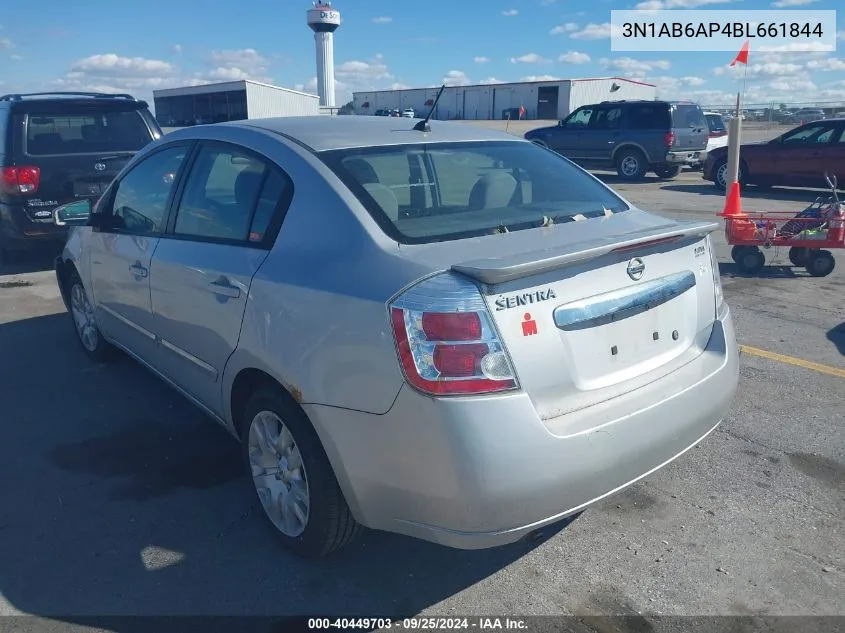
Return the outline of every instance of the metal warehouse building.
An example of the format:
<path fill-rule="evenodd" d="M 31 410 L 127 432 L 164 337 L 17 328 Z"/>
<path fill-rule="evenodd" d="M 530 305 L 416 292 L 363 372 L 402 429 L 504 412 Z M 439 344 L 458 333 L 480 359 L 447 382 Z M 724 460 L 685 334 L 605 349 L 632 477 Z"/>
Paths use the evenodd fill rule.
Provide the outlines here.
<path fill-rule="evenodd" d="M 159 90 L 154 91 L 155 115 L 160 125 L 170 127 L 187 126 L 202 123 L 212 123 L 235 120 L 288 116 L 320 115 L 319 96 L 248 80 L 235 81 Z"/>
<path fill-rule="evenodd" d="M 597 78 L 456 86 L 445 88 L 433 117 L 437 119 L 493 119 L 518 118 L 520 105 L 525 109 L 524 119 L 561 119 L 582 105 L 613 100 L 656 99 L 656 85 L 620 78 Z M 354 112 L 359 115 L 372 114 L 381 109 L 400 109 L 413 108 L 418 116 L 423 116 L 431 106 L 440 87 L 383 91 L 357 92 L 353 95 Z"/>

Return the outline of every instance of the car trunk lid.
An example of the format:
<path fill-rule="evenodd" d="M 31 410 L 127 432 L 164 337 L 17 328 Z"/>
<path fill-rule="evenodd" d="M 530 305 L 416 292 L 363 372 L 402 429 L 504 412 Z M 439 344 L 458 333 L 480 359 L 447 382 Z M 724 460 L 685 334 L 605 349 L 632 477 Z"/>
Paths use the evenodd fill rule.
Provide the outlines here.
<path fill-rule="evenodd" d="M 662 377 L 698 356 L 707 345 L 716 315 L 714 279 L 705 237 L 719 226 L 711 222 L 665 226 L 655 225 L 621 235 L 598 235 L 541 250 L 515 252 L 499 258 L 467 260 L 452 266 L 452 270 L 479 281 L 487 304 L 522 385 L 542 419 L 550 419 L 621 395 Z"/>

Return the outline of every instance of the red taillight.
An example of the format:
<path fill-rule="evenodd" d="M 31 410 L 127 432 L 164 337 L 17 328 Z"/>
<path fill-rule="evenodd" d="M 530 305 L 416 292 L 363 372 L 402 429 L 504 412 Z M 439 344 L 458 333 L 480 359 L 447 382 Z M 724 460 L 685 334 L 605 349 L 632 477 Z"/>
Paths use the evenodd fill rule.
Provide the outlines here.
<path fill-rule="evenodd" d="M 478 314 L 473 312 L 459 312 L 445 313 L 425 312 L 422 318 L 422 328 L 428 340 L 447 341 L 467 341 L 480 340 L 482 333 L 481 321 Z"/>
<path fill-rule="evenodd" d="M 5 193 L 13 195 L 30 194 L 37 192 L 40 184 L 40 168 L 31 166 L 21 166 L 17 167 L 0 167 L 0 185 Z"/>
<path fill-rule="evenodd" d="M 727 135 L 727 131 L 723 130 L 716 130 L 718 131 L 714 131 L 710 132 L 710 137 L 715 138 L 717 138 L 722 137 Z"/>
<path fill-rule="evenodd" d="M 664 141 L 667 148 L 671 148 L 674 145 L 675 141 L 675 133 L 670 131 L 665 134 Z"/>

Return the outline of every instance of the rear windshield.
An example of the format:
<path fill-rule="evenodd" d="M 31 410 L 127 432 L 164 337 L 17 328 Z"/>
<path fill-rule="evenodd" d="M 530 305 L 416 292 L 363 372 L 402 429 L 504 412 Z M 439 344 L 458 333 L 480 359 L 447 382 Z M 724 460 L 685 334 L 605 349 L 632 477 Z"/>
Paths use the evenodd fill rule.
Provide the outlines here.
<path fill-rule="evenodd" d="M 709 130 L 714 132 L 719 131 L 725 131 L 725 125 L 723 120 L 720 115 L 713 114 L 705 115 L 707 122 Z"/>
<path fill-rule="evenodd" d="M 702 127 L 706 125 L 704 116 L 701 108 L 697 105 L 675 105 L 673 109 L 674 128 Z"/>
<path fill-rule="evenodd" d="M 340 150 L 323 152 L 319 155 L 357 197 L 389 236 L 401 243 L 416 244 L 459 239 L 489 234 L 522 230 L 551 224 L 586 220 L 628 210 L 628 206 L 605 185 L 562 157 L 533 143 L 518 141 L 475 142 L 422 144 Z"/>
<path fill-rule="evenodd" d="M 137 151 L 153 140 L 151 134 L 139 112 L 135 110 L 125 111 L 107 111 L 87 109 L 79 112 L 43 111 L 28 114 L 26 128 L 26 152 L 30 155 L 82 154 L 130 151 Z"/>

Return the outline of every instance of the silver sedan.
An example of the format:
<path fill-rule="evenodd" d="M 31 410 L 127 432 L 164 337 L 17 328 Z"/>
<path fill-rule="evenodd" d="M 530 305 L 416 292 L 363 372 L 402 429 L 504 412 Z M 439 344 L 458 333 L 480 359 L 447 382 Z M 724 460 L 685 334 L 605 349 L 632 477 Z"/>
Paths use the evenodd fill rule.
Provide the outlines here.
<path fill-rule="evenodd" d="M 120 349 L 159 376 L 238 438 L 256 497 L 284 544 L 301 555 L 322 556 L 350 542 L 363 527 L 409 535 L 460 549 L 503 545 L 565 520 L 666 465 L 714 431 L 731 405 L 738 381 L 738 354 L 730 312 L 724 300 L 710 237 L 717 224 L 668 220 L 636 208 L 587 172 L 547 149 L 506 133 L 451 122 L 431 121 L 429 127 L 377 117 L 302 117 L 243 121 L 182 129 L 148 145 L 124 168 L 91 210 L 85 201 L 55 210 L 55 221 L 74 225 L 56 265 L 57 280 L 84 353 L 101 363 Z"/>

